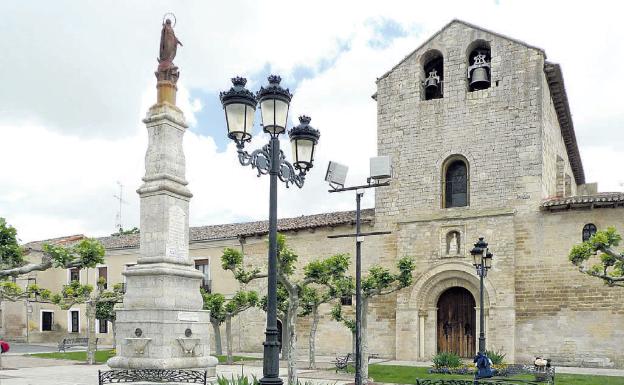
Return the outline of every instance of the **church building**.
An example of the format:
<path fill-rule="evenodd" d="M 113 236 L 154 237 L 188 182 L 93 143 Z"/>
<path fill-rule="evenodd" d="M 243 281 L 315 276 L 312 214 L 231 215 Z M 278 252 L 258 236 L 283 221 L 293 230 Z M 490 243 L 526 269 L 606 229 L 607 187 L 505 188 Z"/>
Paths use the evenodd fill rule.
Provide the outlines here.
<path fill-rule="evenodd" d="M 621 289 L 606 286 L 601 280 L 580 273 L 568 260 L 569 249 L 598 230 L 613 226 L 624 234 L 624 192 L 599 193 L 596 184 L 586 182 L 560 65 L 548 61 L 543 49 L 455 19 L 376 80 L 378 155 L 392 158 L 393 178 L 389 187 L 377 188 L 374 209 L 363 210 L 363 231 L 388 231 L 392 234 L 363 240 L 363 271 L 375 263 L 392 268 L 398 259 L 408 255 L 415 259 L 414 285 L 388 296 L 373 299 L 368 307 L 368 350 L 382 357 L 400 360 L 430 360 L 437 352 L 450 351 L 469 358 L 476 353 L 479 333 L 479 281 L 469 252 L 480 236 L 485 238 L 494 257 L 485 281 L 484 302 L 487 348 L 505 353 L 507 362 L 529 362 L 536 356 L 548 357 L 557 365 L 624 368 L 624 305 Z M 224 247 L 242 248 L 249 261 L 260 268 L 266 266 L 268 225 L 266 221 L 190 228 L 190 255 L 204 275 L 204 288 L 230 296 L 240 287 L 230 272 L 221 269 L 220 258 Z M 328 239 L 329 235 L 353 232 L 354 212 L 335 212 L 279 220 L 279 227 L 303 263 L 343 252 L 354 254 L 353 239 Z M 48 304 L 28 304 L 34 310 L 26 312 L 22 303 L 2 303 L 2 331 L 7 337 L 24 339 L 27 329 L 30 341 L 57 342 L 69 333 L 86 333 L 86 320 L 81 306 L 65 311 Z M 136 262 L 140 251 L 138 234 L 101 238 L 106 248 L 106 264 L 82 273 L 56 269 L 31 275 L 40 286 L 56 290 L 73 279 L 92 283 L 104 273 L 110 285 L 124 280 L 122 271 Z M 255 308 L 233 319 L 234 351 L 262 352 L 265 313 Z M 325 355 L 346 354 L 351 348 L 351 332 L 329 317 L 330 305 L 323 305 L 317 336 L 317 353 Z M 298 318 L 299 352 L 306 351 L 310 318 Z M 112 341 L 111 328 L 97 325 L 102 342 Z M 266 282 L 250 284 L 249 288 L 266 290 Z M 353 313 L 353 307 L 346 299 L 343 311 Z M 42 242 L 29 244 L 36 252 Z"/>

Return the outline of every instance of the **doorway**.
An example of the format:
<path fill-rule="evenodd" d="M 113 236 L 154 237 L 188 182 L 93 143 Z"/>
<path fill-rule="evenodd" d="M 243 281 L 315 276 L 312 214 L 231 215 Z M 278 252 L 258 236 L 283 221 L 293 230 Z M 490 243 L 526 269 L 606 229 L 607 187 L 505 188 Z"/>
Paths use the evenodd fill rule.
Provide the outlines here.
<path fill-rule="evenodd" d="M 442 293 L 437 304 L 437 349 L 438 353 L 445 352 L 453 353 L 465 358 L 472 358 L 475 354 L 475 347 L 476 343 L 475 336 L 476 317 L 475 304 L 475 300 L 471 293 L 467 289 L 460 287 L 452 287 Z"/>

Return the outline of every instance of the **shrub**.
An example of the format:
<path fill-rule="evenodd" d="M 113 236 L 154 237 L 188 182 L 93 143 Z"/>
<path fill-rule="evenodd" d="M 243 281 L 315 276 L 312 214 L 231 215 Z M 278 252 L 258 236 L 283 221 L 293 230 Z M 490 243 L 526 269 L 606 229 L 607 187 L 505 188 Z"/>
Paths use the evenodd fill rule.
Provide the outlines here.
<path fill-rule="evenodd" d="M 435 368 L 443 368 L 441 367 L 450 368 L 455 368 L 459 367 L 463 365 L 461 358 L 457 355 L 453 353 L 447 352 L 442 352 L 433 357 L 433 363 Z"/>
<path fill-rule="evenodd" d="M 504 360 L 506 356 L 506 355 L 501 349 L 499 350 L 486 350 L 485 353 L 487 357 L 491 360 L 493 365 L 500 365 L 504 364 Z"/>

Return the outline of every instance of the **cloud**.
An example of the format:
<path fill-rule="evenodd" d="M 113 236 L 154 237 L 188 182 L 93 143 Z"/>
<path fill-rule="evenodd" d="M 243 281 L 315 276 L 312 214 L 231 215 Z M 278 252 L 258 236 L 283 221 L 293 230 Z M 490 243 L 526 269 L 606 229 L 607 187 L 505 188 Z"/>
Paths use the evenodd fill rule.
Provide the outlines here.
<path fill-rule="evenodd" d="M 267 218 L 268 210 L 268 177 L 257 178 L 254 171 L 239 165 L 233 144 L 225 138 L 225 125 L 217 93 L 229 88 L 232 75 L 248 76 L 250 89 L 257 90 L 270 72 L 280 73 L 294 93 L 291 117 L 306 113 L 321 133 L 316 162 L 303 189 L 279 187 L 279 216 L 354 209 L 354 197 L 348 193 L 328 195 L 323 173 L 330 159 L 350 166 L 347 184 L 363 183 L 368 171 L 368 158 L 376 154 L 376 104 L 370 97 L 376 90 L 374 81 L 453 18 L 459 18 L 544 48 L 552 61 L 561 63 L 588 181 L 598 181 L 601 190 L 623 189 L 618 184 L 624 174 L 611 166 L 624 157 L 620 92 L 624 87 L 624 52 L 619 3 L 602 6 L 600 18 L 587 17 L 586 5 L 568 2 L 439 1 L 430 10 L 423 3 L 394 1 L 328 1 L 304 2 L 286 1 L 172 2 L 163 0 L 138 2 L 80 2 L 60 0 L 53 2 L 0 2 L 0 12 L 11 16 L 0 25 L 5 48 L 0 56 L 0 66 L 5 69 L 0 97 L 0 155 L 5 165 L 0 192 L 0 214 L 16 227 L 25 241 L 76 233 L 103 235 L 113 232 L 118 209 L 116 180 L 124 184 L 123 226 L 138 226 L 138 197 L 134 192 L 141 182 L 147 134 L 141 120 L 155 99 L 155 69 L 162 14 L 172 10 L 178 18 L 176 33 L 183 43 L 175 60 L 182 72 L 178 100 L 190 125 L 184 139 L 189 186 L 195 197 L 191 201 L 191 225 L 199 225 Z M 259 134 L 250 145 L 250 150 L 267 142 Z M 373 206 L 373 192 L 366 192 L 365 207 Z M 283 139 L 283 148 L 290 159 L 290 145 Z M 553 18 L 565 9 L 566 18 Z"/>

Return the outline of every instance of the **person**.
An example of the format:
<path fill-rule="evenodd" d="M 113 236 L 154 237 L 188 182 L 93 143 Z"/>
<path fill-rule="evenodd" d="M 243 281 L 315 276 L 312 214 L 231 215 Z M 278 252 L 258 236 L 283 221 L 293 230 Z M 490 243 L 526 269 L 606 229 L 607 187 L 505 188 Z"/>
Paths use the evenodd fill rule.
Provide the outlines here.
<path fill-rule="evenodd" d="M 481 352 L 478 352 L 473 361 L 476 365 L 477 369 L 477 374 L 476 372 L 475 378 L 479 379 L 480 378 L 491 378 L 493 374 L 491 367 L 491 361 L 486 355 Z"/>
<path fill-rule="evenodd" d="M 0 340 L 0 351 L 1 353 L 5 353 L 9 351 L 10 347 L 10 346 L 6 341 Z"/>

